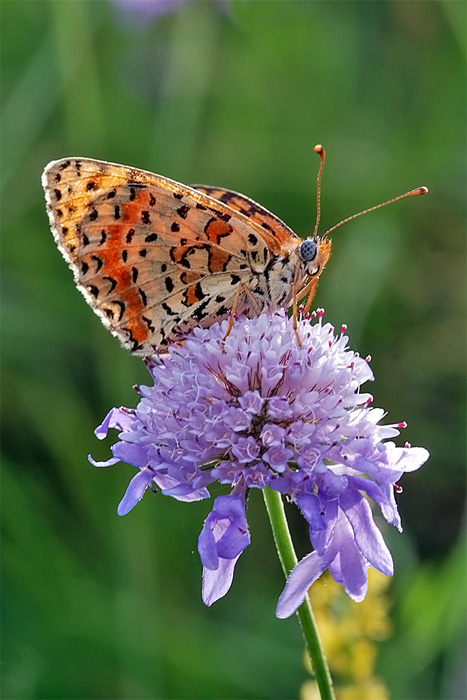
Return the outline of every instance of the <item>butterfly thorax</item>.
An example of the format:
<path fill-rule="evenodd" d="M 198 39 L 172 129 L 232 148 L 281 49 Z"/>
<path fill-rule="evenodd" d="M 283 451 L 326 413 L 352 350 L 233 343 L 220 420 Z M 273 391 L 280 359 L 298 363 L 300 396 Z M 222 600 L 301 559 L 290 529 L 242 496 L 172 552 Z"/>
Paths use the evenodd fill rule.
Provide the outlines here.
<path fill-rule="evenodd" d="M 292 301 L 294 284 L 297 292 L 312 278 L 318 278 L 325 266 L 330 255 L 331 242 L 317 237 L 312 237 L 299 242 L 293 241 L 293 246 L 283 247 L 283 252 L 272 256 L 261 274 L 255 275 L 256 279 L 252 291 L 260 306 L 274 309 L 289 305 Z"/>
<path fill-rule="evenodd" d="M 260 311 L 264 309 L 276 309 L 286 304 L 291 297 L 291 292 L 292 286 L 296 272 L 297 264 L 296 254 L 293 252 L 283 255 L 279 254 L 273 254 L 262 270 L 255 270 L 248 285 Z M 248 305 L 248 297 L 246 297 L 244 303 Z"/>

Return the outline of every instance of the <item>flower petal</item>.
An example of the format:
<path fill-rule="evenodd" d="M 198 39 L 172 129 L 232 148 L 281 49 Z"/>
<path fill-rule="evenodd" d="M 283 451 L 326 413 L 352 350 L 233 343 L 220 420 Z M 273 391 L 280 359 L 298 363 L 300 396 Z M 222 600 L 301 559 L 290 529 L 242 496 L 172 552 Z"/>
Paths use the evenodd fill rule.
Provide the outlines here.
<path fill-rule="evenodd" d="M 109 460 L 101 461 L 97 461 L 93 459 L 91 455 L 88 455 L 88 459 L 91 464 L 96 467 L 106 467 L 111 466 L 121 461 L 119 460 L 121 459 L 114 457 L 107 459 Z"/>
<path fill-rule="evenodd" d="M 198 549 L 203 565 L 203 601 L 208 605 L 224 595 L 228 590 L 231 584 L 235 564 L 241 553 L 250 542 L 250 538 L 246 521 L 243 496 L 234 493 L 228 496 L 220 496 L 215 499 L 214 508 L 206 520 L 198 541 Z"/>
<path fill-rule="evenodd" d="M 335 581 L 342 584 L 346 592 L 351 598 L 357 602 L 361 602 L 365 596 L 368 584 L 366 571 L 367 567 L 367 563 L 355 541 L 352 529 L 348 520 L 342 510 L 339 509 L 339 514 L 335 524 L 332 537 L 332 541 L 328 550 L 328 556 L 332 556 L 332 553 L 336 553 L 329 565 L 330 571 Z"/>
<path fill-rule="evenodd" d="M 398 467 L 402 468 L 404 472 L 410 472 L 419 469 L 428 459 L 430 455 L 427 449 L 420 447 L 406 447 L 402 448 L 396 448 L 402 450 L 401 458 L 398 463 Z"/>
<path fill-rule="evenodd" d="M 319 556 L 317 552 L 313 551 L 302 559 L 294 568 L 289 576 L 283 591 L 279 599 L 276 610 L 276 616 L 282 619 L 286 618 L 293 614 L 302 603 L 310 587 L 325 570 L 328 565 L 326 557 Z"/>
<path fill-rule="evenodd" d="M 213 532 L 213 530 L 207 519 L 199 536 L 198 541 L 198 549 L 204 568 L 215 571 L 219 566 L 219 557 Z"/>
<path fill-rule="evenodd" d="M 228 591 L 232 583 L 234 573 L 235 565 L 239 557 L 232 559 L 219 559 L 217 568 L 213 570 L 206 567 L 203 568 L 202 591 L 202 599 L 206 606 L 210 606 L 219 599 L 223 597 Z"/>
<path fill-rule="evenodd" d="M 139 444 L 120 441 L 113 446 L 112 451 L 113 455 L 119 460 L 140 468 L 148 465 L 149 459 L 147 446 Z"/>
<path fill-rule="evenodd" d="M 133 477 L 128 486 L 124 496 L 118 505 L 117 512 L 120 516 L 127 514 L 142 498 L 147 488 L 153 479 L 154 475 L 153 469 L 145 468 L 140 471 Z"/>
<path fill-rule="evenodd" d="M 116 428 L 124 431 L 130 429 L 131 425 L 134 421 L 134 415 L 125 411 L 120 408 L 112 408 L 109 412 L 100 425 L 94 431 L 97 438 L 101 440 L 105 438 L 110 428 Z"/>
<path fill-rule="evenodd" d="M 343 494 L 339 500 L 340 507 L 342 508 L 352 528 L 356 543 L 359 549 L 365 558 L 369 563 L 380 571 L 388 576 L 393 575 L 393 560 L 380 531 L 376 526 L 374 522 L 370 506 L 366 499 L 359 492 L 349 491 Z"/>

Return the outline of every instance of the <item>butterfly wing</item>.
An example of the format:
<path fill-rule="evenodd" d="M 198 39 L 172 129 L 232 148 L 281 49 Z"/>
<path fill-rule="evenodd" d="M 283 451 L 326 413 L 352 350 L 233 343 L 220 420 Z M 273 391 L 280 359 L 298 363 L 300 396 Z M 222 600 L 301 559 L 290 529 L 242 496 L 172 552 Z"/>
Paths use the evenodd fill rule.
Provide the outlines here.
<path fill-rule="evenodd" d="M 86 158 L 70 158 L 49 163 L 42 178 L 51 226 L 57 245 L 73 271 L 77 286 L 106 326 L 133 352 L 145 354 L 173 340 L 197 324 L 206 326 L 229 315 L 239 283 L 252 288 L 254 278 L 268 262 L 270 253 L 262 228 L 240 212 L 206 194 L 149 172 Z M 252 311 L 245 296 L 242 310 Z"/>
<path fill-rule="evenodd" d="M 253 222 L 261 228 L 269 247 L 274 253 L 279 254 L 290 251 L 291 243 L 294 247 L 300 243 L 300 239 L 290 227 L 279 218 L 257 203 L 253 200 L 237 192 L 218 187 L 202 185 L 192 185 L 198 191 L 206 194 L 225 204 L 231 208 L 247 217 L 250 222 Z"/>

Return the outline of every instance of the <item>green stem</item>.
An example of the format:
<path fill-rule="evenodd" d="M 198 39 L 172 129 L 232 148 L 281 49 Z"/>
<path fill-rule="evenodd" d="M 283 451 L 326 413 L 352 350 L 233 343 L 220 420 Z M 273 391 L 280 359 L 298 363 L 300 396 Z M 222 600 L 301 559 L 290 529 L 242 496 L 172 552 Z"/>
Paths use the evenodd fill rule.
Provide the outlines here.
<path fill-rule="evenodd" d="M 331 677 L 308 596 L 298 609 L 297 613 L 310 657 L 322 700 L 335 700 Z M 263 490 L 264 498 L 279 558 L 286 577 L 286 579 L 297 562 L 296 556 L 287 521 L 281 496 L 278 492 L 266 486 Z"/>

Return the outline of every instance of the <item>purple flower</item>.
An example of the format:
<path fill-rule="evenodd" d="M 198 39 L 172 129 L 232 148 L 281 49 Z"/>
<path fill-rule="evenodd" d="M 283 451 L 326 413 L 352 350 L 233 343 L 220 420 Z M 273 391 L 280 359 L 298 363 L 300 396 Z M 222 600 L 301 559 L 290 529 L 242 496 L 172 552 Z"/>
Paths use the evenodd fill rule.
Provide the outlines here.
<path fill-rule="evenodd" d="M 167 13 L 175 11 L 184 4 L 185 4 L 187 0 L 114 0 L 116 5 L 126 12 L 131 13 L 139 17 L 143 20 L 150 20 Z"/>
<path fill-rule="evenodd" d="M 227 322 L 193 330 L 182 347 L 170 348 L 167 355 L 146 361 L 154 384 L 138 388 L 142 399 L 136 409 L 112 409 L 95 434 L 102 440 L 110 427 L 119 429 L 119 440 L 112 448 L 113 457 L 106 462 L 90 461 L 97 466 L 109 466 L 124 460 L 138 469 L 117 509 L 120 516 L 129 512 L 141 498 L 151 484 L 182 502 L 209 498 L 208 486 L 215 481 L 233 486 L 231 494 L 216 498 L 199 537 L 199 550 L 203 565 L 203 600 L 208 606 L 225 594 L 231 585 L 235 564 L 250 540 L 245 513 L 247 489 L 271 487 L 296 504 L 309 524 L 313 550 L 295 566 L 280 597 L 276 613 L 281 618 L 291 615 L 299 607 L 312 583 L 328 568 L 353 600 L 362 601 L 367 591 L 367 569 L 371 566 L 390 576 L 393 572 L 392 558 L 372 515 L 368 497 L 377 504 L 386 520 L 402 530 L 394 495 L 395 485 L 404 472 L 418 469 L 430 456 L 424 448 L 398 447 L 389 439 L 397 436 L 404 424 L 380 425 L 384 411 L 370 407 L 372 396 L 359 390 L 363 382 L 374 379 L 368 363 L 348 348 L 344 327 L 338 336 L 331 325 L 322 323 L 323 312 L 319 310 L 315 324 L 308 318 L 299 321 L 300 346 L 291 321 L 284 313 L 264 314 L 253 320 L 238 318 L 225 341 Z"/>
<path fill-rule="evenodd" d="M 114 0 L 115 5 L 136 24 L 144 24 L 170 13 L 175 12 L 191 1 L 189 0 Z M 228 0 L 217 0 L 220 9 L 224 10 Z"/>

